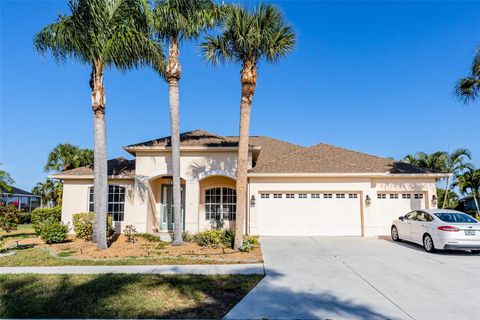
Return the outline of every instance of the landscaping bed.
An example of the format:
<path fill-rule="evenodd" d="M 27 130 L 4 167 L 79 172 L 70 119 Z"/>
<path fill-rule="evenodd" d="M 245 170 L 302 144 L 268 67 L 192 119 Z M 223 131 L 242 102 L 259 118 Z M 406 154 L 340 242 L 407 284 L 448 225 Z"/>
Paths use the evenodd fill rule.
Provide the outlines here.
<path fill-rule="evenodd" d="M 110 274 L 98 275 L 0 275 L 0 318 L 189 318 L 220 319 L 264 277 L 256 275 L 202 276 L 183 275 L 179 276 Z"/>

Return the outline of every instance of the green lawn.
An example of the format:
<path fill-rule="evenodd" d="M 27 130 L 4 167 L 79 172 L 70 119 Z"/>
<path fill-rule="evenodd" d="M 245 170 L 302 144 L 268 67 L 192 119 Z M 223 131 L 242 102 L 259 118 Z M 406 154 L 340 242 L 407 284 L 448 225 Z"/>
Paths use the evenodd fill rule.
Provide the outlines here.
<path fill-rule="evenodd" d="M 221 318 L 247 293 L 261 280 L 263 276 L 255 275 L 205 276 L 191 275 L 185 276 L 107 274 L 101 275 L 40 275 L 24 274 L 22 275 L 0 275 L 0 318 L 164 318 Z"/>
<path fill-rule="evenodd" d="M 35 232 L 31 224 L 20 224 L 22 225 L 18 225 L 17 230 L 14 230 L 8 233 L 2 230 L 0 230 L 0 239 L 7 240 L 11 240 L 28 238 L 36 236 Z"/>

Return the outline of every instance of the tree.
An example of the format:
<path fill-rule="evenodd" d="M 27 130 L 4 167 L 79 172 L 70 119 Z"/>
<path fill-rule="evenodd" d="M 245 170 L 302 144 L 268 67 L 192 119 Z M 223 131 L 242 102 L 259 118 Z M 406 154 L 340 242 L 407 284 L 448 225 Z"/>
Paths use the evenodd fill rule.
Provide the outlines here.
<path fill-rule="evenodd" d="M 445 160 L 447 156 L 447 153 L 443 151 L 439 151 L 429 154 L 422 152 L 418 152 L 414 155 L 410 154 L 404 157 L 402 161 L 422 168 L 431 170 L 435 170 L 439 172 L 445 172 Z"/>
<path fill-rule="evenodd" d="M 480 48 L 477 49 L 472 63 L 470 68 L 470 72 L 468 76 L 459 80 L 455 86 L 455 92 L 459 98 L 465 103 L 471 102 L 477 99 L 480 93 Z"/>
<path fill-rule="evenodd" d="M 234 249 L 238 249 L 242 245 L 244 230 L 246 210 L 246 193 L 248 162 L 250 117 L 252 102 L 255 91 L 257 79 L 258 65 L 263 59 L 271 63 L 277 62 L 293 50 L 296 37 L 294 31 L 285 21 L 279 9 L 272 4 L 260 4 L 252 10 L 236 6 L 228 7 L 223 16 L 222 23 L 222 29 L 219 35 L 207 37 L 201 47 L 204 58 L 213 65 L 223 62 L 233 62 L 241 64 L 240 80 L 241 84 L 240 119 L 236 182 L 237 199 L 236 208 L 236 232 Z"/>
<path fill-rule="evenodd" d="M 459 190 L 464 194 L 469 194 L 473 197 L 477 210 L 477 215 L 480 215 L 480 211 L 479 206 L 477 199 L 479 197 L 480 185 L 480 169 L 469 168 L 466 172 L 459 176 L 458 177 L 457 181 L 452 184 L 454 186 L 458 186 Z"/>
<path fill-rule="evenodd" d="M 64 144 L 59 144 L 49 153 L 47 162 L 44 168 L 46 172 L 51 171 L 63 171 L 85 166 L 93 165 L 94 161 L 94 154 L 93 150 L 89 149 L 81 149 L 76 146 L 66 143 Z"/>
<path fill-rule="evenodd" d="M 32 193 L 41 197 L 43 204 L 48 207 L 53 207 L 61 205 L 62 201 L 63 189 L 63 184 L 59 181 L 54 180 L 50 179 L 47 179 L 43 182 L 38 182 L 32 190 Z"/>
<path fill-rule="evenodd" d="M 9 173 L 3 170 L 0 170 L 0 196 L 3 192 L 4 191 L 10 192 L 12 191 L 12 187 L 11 186 L 14 182 Z M 1 162 L 0 164 L 1 166 Z"/>
<path fill-rule="evenodd" d="M 204 31 L 208 28 L 214 26 L 217 20 L 218 12 L 217 8 L 211 0 L 159 0 L 154 9 L 154 20 L 153 25 L 158 38 L 169 44 L 169 50 L 168 63 L 166 67 L 165 76 L 169 86 L 169 101 L 171 136 L 171 153 L 172 161 L 174 220 L 174 230 L 173 245 L 181 245 L 183 242 L 182 238 L 181 215 L 181 192 L 180 169 L 180 143 L 179 94 L 179 81 L 181 77 L 181 65 L 179 59 L 180 52 L 179 48 L 182 41 L 196 38 Z"/>
<path fill-rule="evenodd" d="M 458 205 L 459 204 L 458 200 L 458 195 L 452 190 L 448 190 L 448 198 L 447 203 L 444 204 L 445 194 L 445 189 L 439 188 L 437 187 L 438 207 L 451 209 L 455 209 Z"/>
<path fill-rule="evenodd" d="M 0 203 L 0 230 L 3 230 L 7 233 L 13 231 L 11 230 L 16 230 L 18 225 L 20 216 L 20 212 L 16 206 L 9 204 L 4 204 Z"/>
<path fill-rule="evenodd" d="M 452 180 L 454 183 L 458 176 L 466 170 L 471 168 L 471 164 L 467 160 L 471 160 L 471 152 L 467 149 L 463 148 L 459 148 L 450 153 L 447 153 L 445 159 L 445 168 L 444 172 L 451 174 Z M 442 209 L 443 207 L 444 209 L 448 202 L 449 193 L 445 191 L 443 203 Z M 450 191 L 450 176 L 447 176 L 446 181 L 446 185 L 445 189 Z"/>
<path fill-rule="evenodd" d="M 57 21 L 44 27 L 34 38 L 34 46 L 41 55 L 50 52 L 56 61 L 61 62 L 69 58 L 91 66 L 91 71 L 89 84 L 92 92 L 92 108 L 94 116 L 94 186 L 95 190 L 94 201 L 95 215 L 94 240 L 100 250 L 107 249 L 106 232 L 108 183 L 107 178 L 106 139 L 105 113 L 106 101 L 104 85 L 104 72 L 106 68 L 117 68 L 125 70 L 148 64 L 152 65 L 156 70 L 162 70 L 164 61 L 159 45 L 149 37 L 149 17 L 150 9 L 146 0 L 69 0 L 70 15 L 62 15 L 58 17 Z"/>

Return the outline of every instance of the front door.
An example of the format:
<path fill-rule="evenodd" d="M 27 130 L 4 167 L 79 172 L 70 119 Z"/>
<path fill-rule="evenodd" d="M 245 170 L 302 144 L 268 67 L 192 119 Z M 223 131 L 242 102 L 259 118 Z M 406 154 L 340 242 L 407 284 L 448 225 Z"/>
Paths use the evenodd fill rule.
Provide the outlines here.
<path fill-rule="evenodd" d="M 162 185 L 161 206 L 161 217 L 160 230 L 165 231 L 172 231 L 174 228 L 174 217 L 173 194 L 173 185 Z M 184 229 L 184 220 L 185 212 L 184 208 L 185 198 L 184 186 L 182 184 L 181 189 L 181 197 L 182 201 L 181 206 L 181 219 L 182 229 Z"/>

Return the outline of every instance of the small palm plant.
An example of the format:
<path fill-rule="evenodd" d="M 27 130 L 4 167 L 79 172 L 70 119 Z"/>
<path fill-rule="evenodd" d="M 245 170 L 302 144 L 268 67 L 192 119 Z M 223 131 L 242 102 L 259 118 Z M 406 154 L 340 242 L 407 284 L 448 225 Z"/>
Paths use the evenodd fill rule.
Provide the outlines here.
<path fill-rule="evenodd" d="M 125 70 L 137 67 L 144 64 L 153 65 L 156 70 L 163 70 L 164 59 L 158 44 L 149 37 L 149 15 L 150 9 L 146 0 L 69 0 L 70 15 L 61 15 L 55 22 L 44 27 L 34 38 L 34 45 L 37 51 L 42 54 L 50 52 L 56 61 L 62 62 L 69 58 L 91 66 L 90 83 L 92 94 L 92 106 L 94 117 L 94 204 L 95 212 L 94 239 L 98 248 L 103 250 L 107 248 L 106 233 L 108 181 L 107 177 L 106 136 L 105 116 L 106 98 L 104 86 L 104 72 L 106 68 L 117 68 Z"/>
<path fill-rule="evenodd" d="M 232 62 L 241 64 L 242 68 L 240 74 L 241 90 L 239 144 L 238 151 L 236 183 L 237 198 L 236 209 L 236 232 L 234 249 L 238 250 L 243 242 L 246 208 L 246 195 L 248 159 L 250 117 L 252 102 L 256 87 L 258 66 L 263 59 L 271 63 L 277 62 L 293 50 L 296 38 L 294 31 L 285 21 L 279 9 L 272 4 L 261 4 L 252 10 L 245 7 L 230 6 L 225 10 L 222 21 L 223 26 L 219 35 L 206 37 L 205 42 L 201 44 L 202 53 L 206 61 L 214 65 L 223 62 Z"/>
<path fill-rule="evenodd" d="M 179 81 L 181 77 L 181 65 L 179 59 L 181 42 L 197 38 L 203 32 L 208 28 L 212 27 L 216 24 L 218 17 L 218 7 L 210 0 L 158 0 L 154 9 L 153 24 L 155 32 L 160 40 L 162 40 L 169 44 L 169 52 L 168 63 L 166 67 L 165 77 L 169 87 L 169 95 L 171 138 L 172 174 L 173 178 L 174 232 L 173 245 L 182 245 L 181 211 L 181 193 L 180 170 L 180 127 L 179 104 Z"/>
<path fill-rule="evenodd" d="M 471 66 L 469 76 L 462 78 L 456 83 L 455 88 L 455 92 L 460 99 L 465 103 L 471 102 L 475 100 L 479 97 L 480 91 L 480 47 L 476 52 Z"/>

